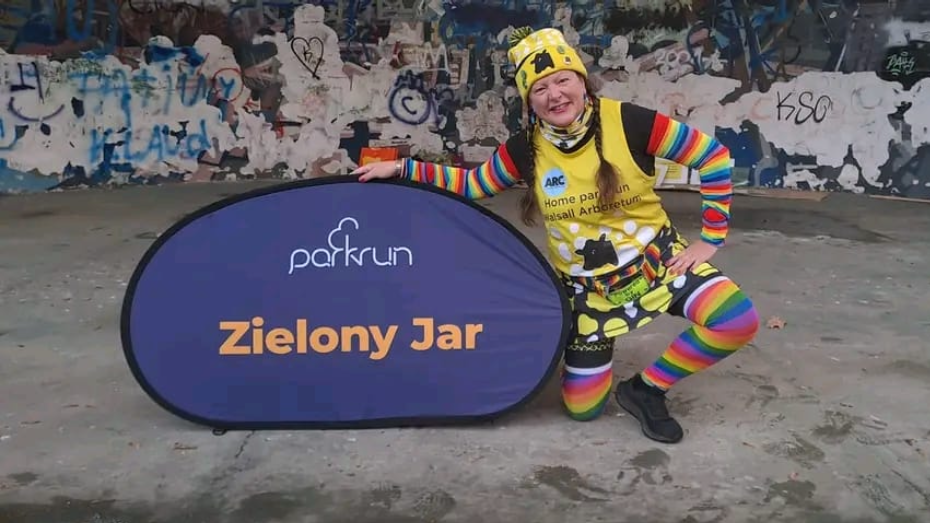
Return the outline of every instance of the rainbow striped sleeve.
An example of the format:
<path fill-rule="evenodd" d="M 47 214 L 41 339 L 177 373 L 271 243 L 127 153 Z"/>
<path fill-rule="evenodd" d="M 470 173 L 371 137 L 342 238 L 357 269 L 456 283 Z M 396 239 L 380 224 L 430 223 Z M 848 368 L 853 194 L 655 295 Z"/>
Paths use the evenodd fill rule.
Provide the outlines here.
<path fill-rule="evenodd" d="M 727 234 L 733 190 L 731 175 L 731 159 L 729 150 L 714 137 L 657 112 L 648 147 L 648 153 L 698 170 L 700 179 L 700 192 L 702 196 L 702 240 L 717 246 L 723 246 Z"/>
<path fill-rule="evenodd" d="M 473 200 L 490 197 L 500 193 L 512 186 L 522 178 L 506 143 L 500 145 L 493 155 L 484 163 L 472 169 L 449 166 L 436 163 L 417 161 L 409 158 L 405 160 L 405 171 L 407 180 L 433 185 Z"/>

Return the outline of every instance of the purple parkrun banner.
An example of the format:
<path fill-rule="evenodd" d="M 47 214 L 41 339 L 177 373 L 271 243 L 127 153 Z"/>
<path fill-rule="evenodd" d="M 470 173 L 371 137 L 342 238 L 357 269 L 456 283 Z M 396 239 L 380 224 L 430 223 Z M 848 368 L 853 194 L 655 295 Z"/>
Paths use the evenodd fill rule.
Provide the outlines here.
<path fill-rule="evenodd" d="M 553 374 L 571 333 L 570 304 L 553 269 L 528 239 L 507 222 L 481 206 L 452 193 L 428 185 L 396 180 L 359 183 L 354 175 L 284 183 L 226 198 L 193 212 L 160 236 L 143 256 L 130 281 L 122 310 L 121 331 L 124 352 L 134 377 L 153 400 L 175 416 L 216 429 L 353 428 L 435 425 L 489 420 L 525 405 Z"/>

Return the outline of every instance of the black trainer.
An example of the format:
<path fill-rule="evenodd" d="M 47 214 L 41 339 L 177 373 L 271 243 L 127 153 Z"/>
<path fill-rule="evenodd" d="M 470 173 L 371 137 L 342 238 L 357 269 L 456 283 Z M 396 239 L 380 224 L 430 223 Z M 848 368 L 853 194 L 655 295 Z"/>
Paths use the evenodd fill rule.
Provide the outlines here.
<path fill-rule="evenodd" d="M 664 443 L 678 443 L 683 437 L 683 430 L 676 420 L 670 416 L 665 403 L 665 392 L 644 382 L 638 372 L 633 378 L 620 382 L 615 392 L 616 399 L 621 407 L 639 420 L 644 434 L 649 438 Z"/>

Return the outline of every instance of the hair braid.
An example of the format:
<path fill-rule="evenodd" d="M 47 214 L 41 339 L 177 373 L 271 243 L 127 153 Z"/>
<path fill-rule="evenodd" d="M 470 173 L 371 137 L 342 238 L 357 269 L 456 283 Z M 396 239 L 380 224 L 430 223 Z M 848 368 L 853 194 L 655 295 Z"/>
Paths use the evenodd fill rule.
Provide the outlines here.
<path fill-rule="evenodd" d="M 526 184 L 527 188 L 521 201 L 522 217 L 523 222 L 529 226 L 535 225 L 535 221 L 534 217 L 538 209 L 538 203 L 535 190 L 535 184 L 536 144 L 534 139 L 535 125 L 532 111 L 527 104 L 527 108 L 524 118 L 524 124 L 527 142 L 528 142 L 528 160 L 527 171 L 523 177 Z"/>
<path fill-rule="evenodd" d="M 591 98 L 593 107 L 593 112 L 591 124 L 595 128 L 594 135 L 595 146 L 599 161 L 596 181 L 598 189 L 598 203 L 604 207 L 613 200 L 619 190 L 619 180 L 616 171 L 613 166 L 604 158 L 602 144 L 602 129 L 600 119 L 600 114 L 599 99 L 594 93 L 592 87 L 586 82 L 587 93 L 589 98 Z"/>

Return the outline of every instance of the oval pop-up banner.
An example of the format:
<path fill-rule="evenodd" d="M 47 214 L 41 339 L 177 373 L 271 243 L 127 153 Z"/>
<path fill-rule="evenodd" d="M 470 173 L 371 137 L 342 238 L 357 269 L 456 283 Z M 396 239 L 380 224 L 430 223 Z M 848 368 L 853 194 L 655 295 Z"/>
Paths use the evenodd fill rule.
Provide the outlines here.
<path fill-rule="evenodd" d="M 131 279 L 123 307 L 121 331 L 125 355 L 136 379 L 153 400 L 177 416 L 217 429 L 350 428 L 421 425 L 487 420 L 519 407 L 535 395 L 554 371 L 571 331 L 569 302 L 554 272 L 539 251 L 513 226 L 476 203 L 430 185 L 401 181 L 359 183 L 354 175 L 284 183 L 220 200 L 185 217 L 157 239 L 144 256 Z"/>

